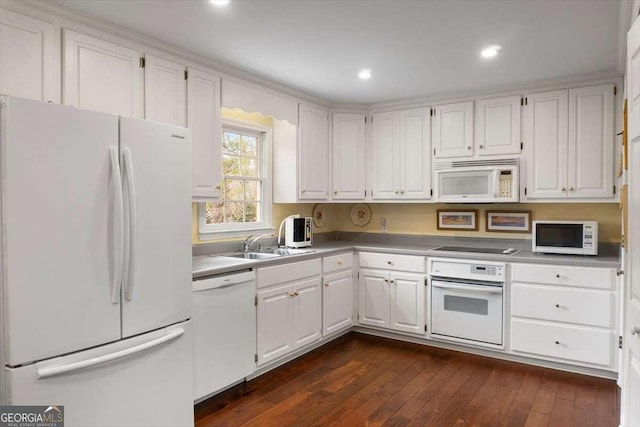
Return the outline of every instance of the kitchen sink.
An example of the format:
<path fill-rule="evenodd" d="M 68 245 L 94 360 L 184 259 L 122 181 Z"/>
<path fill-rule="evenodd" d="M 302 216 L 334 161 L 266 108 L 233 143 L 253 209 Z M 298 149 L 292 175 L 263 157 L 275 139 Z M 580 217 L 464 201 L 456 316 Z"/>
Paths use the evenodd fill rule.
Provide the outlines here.
<path fill-rule="evenodd" d="M 241 252 L 232 254 L 222 255 L 220 256 L 227 258 L 231 258 L 253 260 L 258 260 L 276 258 L 284 256 L 296 255 L 315 252 L 316 251 L 305 249 L 277 248 L 268 248 L 262 250 L 258 252 L 254 251 L 248 252 Z"/>

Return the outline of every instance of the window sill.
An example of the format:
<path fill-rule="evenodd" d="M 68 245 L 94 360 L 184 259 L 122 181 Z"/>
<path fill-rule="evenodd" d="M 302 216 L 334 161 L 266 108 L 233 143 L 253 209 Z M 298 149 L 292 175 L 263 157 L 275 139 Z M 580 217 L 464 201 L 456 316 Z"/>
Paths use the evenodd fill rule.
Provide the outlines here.
<path fill-rule="evenodd" d="M 268 234 L 269 233 L 274 234 L 275 228 L 273 227 L 262 227 L 258 228 L 246 228 L 235 230 L 216 231 L 198 232 L 198 237 L 200 241 L 226 240 L 233 239 L 245 239 L 252 235 Z"/>

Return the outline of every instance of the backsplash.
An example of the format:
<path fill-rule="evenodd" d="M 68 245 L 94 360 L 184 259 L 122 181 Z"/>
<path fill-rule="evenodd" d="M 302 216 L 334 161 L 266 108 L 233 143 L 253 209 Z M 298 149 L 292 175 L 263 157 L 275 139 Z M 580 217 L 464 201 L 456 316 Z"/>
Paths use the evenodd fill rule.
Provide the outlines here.
<path fill-rule="evenodd" d="M 485 210 L 532 210 L 532 220 L 593 220 L 599 222 L 599 241 L 616 243 L 621 241 L 621 217 L 618 204 L 610 203 L 569 204 L 565 203 L 523 204 L 397 204 L 390 203 L 380 204 L 369 204 L 372 211 L 372 218 L 370 223 L 363 227 L 357 226 L 350 221 L 349 214 L 352 204 L 324 204 L 326 213 L 325 226 L 321 228 L 315 228 L 314 233 L 322 233 L 335 231 L 377 233 L 381 233 L 381 219 L 386 218 L 388 234 L 428 235 L 520 239 L 531 239 L 530 233 L 502 233 L 485 231 Z M 437 209 L 478 209 L 478 231 L 437 230 Z M 291 214 L 298 213 L 302 216 L 311 216 L 314 204 L 273 204 L 273 225 L 277 228 L 283 218 Z M 193 244 L 209 243 L 212 241 L 199 241 L 197 231 L 197 205 L 193 203 L 192 240 Z"/>

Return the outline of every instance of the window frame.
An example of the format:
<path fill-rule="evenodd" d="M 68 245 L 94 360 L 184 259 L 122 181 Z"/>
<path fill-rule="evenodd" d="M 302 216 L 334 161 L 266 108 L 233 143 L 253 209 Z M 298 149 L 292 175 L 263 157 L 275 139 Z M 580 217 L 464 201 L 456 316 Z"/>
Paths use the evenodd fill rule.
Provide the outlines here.
<path fill-rule="evenodd" d="M 259 178 L 261 182 L 262 198 L 260 202 L 262 213 L 260 222 L 211 224 L 206 224 L 206 202 L 198 203 L 198 235 L 200 240 L 211 240 L 229 238 L 243 238 L 253 234 L 273 233 L 275 229 L 272 224 L 272 142 L 273 136 L 272 128 L 267 126 L 235 119 L 223 119 L 222 132 L 230 131 L 258 137 L 258 158 Z M 222 193 L 218 200 L 210 200 L 210 202 L 218 202 L 223 201 Z M 226 176 L 221 175 L 221 183 L 225 182 Z M 222 164 L 222 155 L 220 160 Z"/>

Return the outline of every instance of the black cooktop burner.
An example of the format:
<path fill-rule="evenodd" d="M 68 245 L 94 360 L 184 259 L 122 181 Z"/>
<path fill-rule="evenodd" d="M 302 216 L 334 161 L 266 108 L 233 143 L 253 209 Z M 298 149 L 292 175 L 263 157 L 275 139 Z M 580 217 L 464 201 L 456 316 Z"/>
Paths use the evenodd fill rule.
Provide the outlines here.
<path fill-rule="evenodd" d="M 498 248 L 485 248 L 469 247 L 447 246 L 436 248 L 432 250 L 436 251 L 461 252 L 477 253 L 496 254 L 505 254 L 506 249 Z"/>

